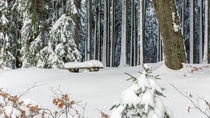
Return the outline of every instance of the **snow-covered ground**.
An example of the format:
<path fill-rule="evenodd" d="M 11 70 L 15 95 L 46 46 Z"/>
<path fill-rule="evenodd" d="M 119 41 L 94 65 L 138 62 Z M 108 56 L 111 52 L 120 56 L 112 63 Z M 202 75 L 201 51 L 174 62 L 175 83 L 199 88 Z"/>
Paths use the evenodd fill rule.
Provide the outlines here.
<path fill-rule="evenodd" d="M 142 70 L 141 65 L 136 67 L 105 68 L 98 72 L 90 72 L 72 73 L 65 70 L 58 70 L 54 69 L 52 70 L 31 68 L 29 69 L 20 69 L 9 71 L 4 71 L 0 72 L 0 87 L 12 94 L 20 94 L 29 87 L 35 84 L 39 86 L 32 89 L 29 93 L 24 96 L 24 98 L 31 99 L 35 101 L 43 107 L 53 108 L 52 101 L 51 103 L 53 94 L 51 91 L 52 88 L 60 88 L 64 92 L 69 93 L 71 98 L 72 98 L 83 103 L 87 103 L 86 110 L 86 115 L 89 118 L 99 118 L 100 114 L 100 111 L 105 111 L 106 113 L 110 113 L 109 109 L 112 105 L 114 103 L 120 100 L 122 91 L 129 87 L 132 83 L 125 80 L 130 77 L 123 73 L 128 73 L 137 77 L 139 74 L 138 72 Z M 202 96 L 210 102 L 210 68 L 204 68 L 193 73 L 189 73 L 186 68 L 178 71 L 174 71 L 167 68 L 161 63 L 157 63 L 155 64 L 149 64 L 152 66 L 154 74 L 159 74 L 162 79 L 159 82 L 160 86 L 166 89 L 164 92 L 166 98 L 162 98 L 164 103 L 174 114 L 174 118 L 206 118 L 202 114 L 195 110 L 192 110 L 189 114 L 187 109 L 190 104 L 190 102 L 176 91 L 175 89 L 170 86 L 170 84 L 174 84 L 178 88 L 184 93 L 189 92 L 195 95 Z"/>

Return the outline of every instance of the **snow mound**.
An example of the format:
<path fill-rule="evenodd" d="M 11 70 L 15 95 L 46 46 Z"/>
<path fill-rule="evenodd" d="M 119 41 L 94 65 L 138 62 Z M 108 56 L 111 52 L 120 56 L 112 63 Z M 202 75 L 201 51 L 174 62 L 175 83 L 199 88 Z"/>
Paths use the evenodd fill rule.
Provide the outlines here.
<path fill-rule="evenodd" d="M 72 68 L 85 67 L 98 67 L 103 68 L 103 65 L 100 61 L 96 60 L 89 60 L 91 61 L 81 62 L 70 62 L 65 64 L 64 67 L 67 68 Z"/>

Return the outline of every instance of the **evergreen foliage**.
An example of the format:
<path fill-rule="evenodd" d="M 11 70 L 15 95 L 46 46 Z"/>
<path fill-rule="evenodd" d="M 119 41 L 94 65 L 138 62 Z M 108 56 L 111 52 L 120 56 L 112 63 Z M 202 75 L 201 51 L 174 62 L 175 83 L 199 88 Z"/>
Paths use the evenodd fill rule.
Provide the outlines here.
<path fill-rule="evenodd" d="M 135 77 L 131 75 L 130 74 L 131 78 L 127 80 L 131 80 L 135 83 L 133 85 L 122 93 L 122 100 L 120 104 L 117 104 L 112 107 L 112 114 L 111 118 L 169 118 L 171 117 L 168 111 L 163 104 L 160 98 L 161 97 L 165 97 L 162 92 L 163 88 L 160 88 L 156 81 L 156 79 L 161 79 L 157 76 L 153 76 L 152 74 L 151 67 L 150 68 L 147 64 L 143 65 L 144 70 L 139 78 Z"/>
<path fill-rule="evenodd" d="M 76 49 L 77 47 L 74 42 L 74 21 L 72 20 L 74 16 L 77 12 L 74 4 L 72 0 L 61 1 L 51 0 L 42 0 L 44 1 L 36 0 L 16 0 L 12 1 L 4 0 L 0 2 L 0 37 L 0 60 L 2 60 L 1 68 L 9 68 L 11 69 L 23 67 L 26 68 L 30 67 L 51 68 L 63 68 L 64 63 L 78 61 L 81 59 L 80 52 Z"/>

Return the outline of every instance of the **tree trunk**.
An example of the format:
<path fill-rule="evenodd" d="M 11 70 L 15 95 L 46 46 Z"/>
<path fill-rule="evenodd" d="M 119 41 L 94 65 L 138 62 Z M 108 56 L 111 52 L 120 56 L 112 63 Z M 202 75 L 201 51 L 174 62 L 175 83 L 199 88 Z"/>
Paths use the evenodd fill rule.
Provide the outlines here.
<path fill-rule="evenodd" d="M 131 34 L 130 47 L 130 66 L 133 66 L 133 54 L 134 56 L 133 51 L 133 45 L 134 39 L 133 41 L 134 33 L 134 0 L 131 0 Z"/>
<path fill-rule="evenodd" d="M 103 53 L 102 57 L 103 55 L 103 60 L 102 61 L 105 67 L 106 65 L 107 67 L 107 51 L 106 53 L 107 49 L 107 42 L 109 37 L 108 34 L 109 34 L 108 31 L 109 26 L 108 21 L 108 1 L 106 0 L 104 0 L 104 29 L 103 34 L 104 32 L 103 37 Z"/>
<path fill-rule="evenodd" d="M 136 35 L 136 6 L 134 2 L 134 38 L 133 36 L 134 44 L 134 53 L 133 51 L 134 55 L 133 61 L 135 67 L 136 66 L 137 60 L 137 50 L 136 49 L 137 45 L 137 41 L 136 38 L 137 40 Z"/>
<path fill-rule="evenodd" d="M 106 64 L 109 68 L 110 66 L 110 46 L 111 48 L 110 43 L 110 0 L 107 0 L 107 40 L 105 41 L 107 41 L 106 45 L 107 43 L 106 47 L 107 45 L 106 50 L 106 62 L 107 60 Z"/>
<path fill-rule="evenodd" d="M 112 32 L 111 37 L 112 35 L 111 40 L 111 53 L 113 53 L 109 56 L 111 56 L 110 59 L 110 63 L 113 68 L 115 65 L 114 60 L 115 62 L 115 0 L 112 0 L 112 23 L 111 21 Z"/>
<path fill-rule="evenodd" d="M 95 3 L 95 15 L 96 13 L 95 20 L 95 35 L 94 48 L 94 59 L 97 60 L 98 60 L 98 55 L 97 57 L 98 51 L 98 1 L 96 0 Z"/>
<path fill-rule="evenodd" d="M 74 29 L 75 36 L 74 34 L 75 43 L 77 46 L 78 47 L 79 42 L 79 38 L 78 34 L 79 36 L 78 32 L 79 24 L 78 26 L 79 22 L 79 18 L 78 14 L 75 14 L 74 18 L 75 26 L 75 31 Z M 79 10 L 80 4 L 80 0 L 74 0 L 74 4 L 75 4 L 77 10 Z"/>
<path fill-rule="evenodd" d="M 194 22 L 195 22 L 194 15 L 194 5 L 195 7 L 194 1 L 196 0 L 191 0 L 190 3 L 190 62 L 192 65 L 195 61 L 195 57 L 194 59 L 195 55 L 195 36 L 194 32 L 195 30 L 194 25 L 195 27 Z"/>
<path fill-rule="evenodd" d="M 145 5 L 146 1 L 144 0 L 139 0 L 139 27 L 138 31 L 139 29 L 138 33 L 139 32 L 138 36 L 137 45 L 138 50 L 137 48 L 137 65 L 143 64 L 144 60 L 144 37 L 145 33 L 144 35 L 145 31 Z"/>
<path fill-rule="evenodd" d="M 209 16 L 210 10 L 210 1 L 208 0 L 208 41 L 207 45 L 208 53 L 208 64 L 210 61 L 210 52 L 209 48 L 210 38 L 210 32 L 209 34 L 210 30 L 210 14 Z"/>
<path fill-rule="evenodd" d="M 120 62 L 120 66 L 126 66 L 127 64 L 127 40 L 128 34 L 127 36 L 128 32 L 128 0 L 123 0 L 122 3 L 123 1 L 122 6 L 122 30 L 121 45 L 121 51 Z"/>
<path fill-rule="evenodd" d="M 208 14 L 209 10 L 208 5 L 209 7 L 208 3 L 209 5 L 209 1 L 207 0 L 205 0 L 205 18 L 204 22 L 205 26 L 204 24 L 205 27 L 204 32 L 204 52 L 203 63 L 206 64 L 208 63 L 208 43 L 209 37 L 208 39 L 209 32 L 208 28 L 209 30 L 209 22 L 208 24 L 209 18 L 209 14 L 208 16 L 209 12 Z"/>
<path fill-rule="evenodd" d="M 200 0 L 199 4 L 200 2 L 200 24 L 199 22 L 200 27 L 199 40 L 199 63 L 201 64 L 203 60 L 203 0 Z"/>
<path fill-rule="evenodd" d="M 89 0 L 88 6 L 89 4 L 88 13 L 88 36 L 86 44 L 87 48 L 87 59 L 85 60 L 91 60 L 92 58 L 91 59 L 92 53 L 91 55 L 92 51 L 91 41 L 92 37 L 92 0 Z"/>
<path fill-rule="evenodd" d="M 181 31 L 179 20 L 177 13 L 177 11 L 174 0 L 153 0 L 153 3 L 157 14 L 157 18 L 159 22 L 160 30 L 164 46 L 164 50 L 165 62 L 166 66 L 171 69 L 177 70 L 182 68 L 182 63 L 186 63 L 186 57 L 185 53 L 183 37 Z M 180 28 L 175 28 L 175 27 L 179 27 Z"/>
<path fill-rule="evenodd" d="M 99 41 L 98 46 L 99 44 L 98 49 L 98 58 L 101 62 L 102 61 L 102 57 L 101 59 L 102 55 L 101 57 L 102 51 L 102 44 L 103 46 L 102 42 L 103 38 L 101 38 L 101 33 L 102 35 L 101 30 L 101 1 L 99 0 L 99 5 L 98 9 L 99 7 L 98 14 L 99 18 L 98 19 L 98 35 Z"/>
<path fill-rule="evenodd" d="M 196 41 L 197 39 L 195 38 L 196 30 L 195 32 L 196 28 L 196 22 L 195 21 L 196 17 L 195 12 L 196 14 L 195 9 L 196 0 L 193 0 L 193 63 L 197 63 L 197 56 L 196 58 L 197 52 L 197 48 Z"/>

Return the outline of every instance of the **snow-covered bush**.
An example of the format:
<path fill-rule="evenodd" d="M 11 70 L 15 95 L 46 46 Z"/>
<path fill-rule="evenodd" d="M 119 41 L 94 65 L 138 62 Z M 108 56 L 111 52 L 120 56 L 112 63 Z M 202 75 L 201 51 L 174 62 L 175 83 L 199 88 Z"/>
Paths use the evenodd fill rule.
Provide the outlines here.
<path fill-rule="evenodd" d="M 122 100 L 120 104 L 117 104 L 112 107 L 112 113 L 111 118 L 170 118 L 172 117 L 163 104 L 160 98 L 160 96 L 164 96 L 162 93 L 163 88 L 160 88 L 156 81 L 156 79 L 160 79 L 156 76 L 151 75 L 152 72 L 150 67 L 147 65 L 143 65 L 144 71 L 142 72 L 140 77 L 136 78 L 134 76 L 130 75 L 133 82 L 135 82 L 133 85 L 122 93 Z"/>

